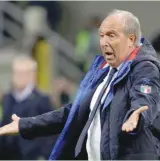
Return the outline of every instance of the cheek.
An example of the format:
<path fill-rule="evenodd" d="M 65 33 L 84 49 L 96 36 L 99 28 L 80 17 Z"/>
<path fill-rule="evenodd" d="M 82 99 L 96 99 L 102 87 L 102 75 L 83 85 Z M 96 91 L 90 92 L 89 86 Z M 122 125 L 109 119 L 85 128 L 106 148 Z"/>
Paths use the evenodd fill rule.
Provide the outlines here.
<path fill-rule="evenodd" d="M 120 57 L 119 56 L 121 49 L 121 47 L 120 42 L 114 42 L 116 43 L 112 43 L 111 46 L 114 52 L 116 57 Z"/>
<path fill-rule="evenodd" d="M 101 38 L 99 42 L 101 49 L 102 49 L 104 45 L 102 40 Z"/>
<path fill-rule="evenodd" d="M 123 56 L 126 50 L 128 43 L 127 41 L 123 40 L 119 41 L 116 45 L 116 49 L 119 54 L 119 55 Z"/>

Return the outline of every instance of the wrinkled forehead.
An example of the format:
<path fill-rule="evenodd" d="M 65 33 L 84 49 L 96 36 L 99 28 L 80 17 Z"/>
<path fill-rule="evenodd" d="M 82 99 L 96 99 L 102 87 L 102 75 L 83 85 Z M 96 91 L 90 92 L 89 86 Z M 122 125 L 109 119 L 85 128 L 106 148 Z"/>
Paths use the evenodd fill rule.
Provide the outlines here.
<path fill-rule="evenodd" d="M 120 18 L 119 16 L 108 16 L 110 17 L 106 17 L 101 24 L 99 30 L 99 32 L 109 32 L 107 31 L 113 30 L 119 32 L 124 30 L 124 26 L 123 22 Z"/>

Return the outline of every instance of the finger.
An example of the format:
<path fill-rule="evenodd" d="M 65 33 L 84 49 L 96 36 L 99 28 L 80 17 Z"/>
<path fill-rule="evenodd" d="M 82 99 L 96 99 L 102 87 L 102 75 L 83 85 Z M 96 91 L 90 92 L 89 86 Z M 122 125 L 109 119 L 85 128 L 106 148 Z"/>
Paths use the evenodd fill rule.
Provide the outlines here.
<path fill-rule="evenodd" d="M 127 124 L 125 122 L 122 126 L 122 131 L 125 131 L 127 127 Z"/>
<path fill-rule="evenodd" d="M 130 128 L 128 124 L 126 122 L 122 127 L 122 131 L 126 131 Z"/>
<path fill-rule="evenodd" d="M 125 130 L 126 132 L 130 132 L 134 130 L 134 128 L 133 127 L 128 125 L 129 126 L 126 126 Z"/>
<path fill-rule="evenodd" d="M 135 129 L 132 127 L 130 127 L 128 128 L 129 132 L 131 132 Z"/>
<path fill-rule="evenodd" d="M 19 120 L 20 118 L 15 114 L 12 115 L 12 120 L 15 121 Z"/>
<path fill-rule="evenodd" d="M 129 126 L 127 123 L 124 128 L 125 133 L 126 132 L 129 132 L 130 127 Z"/>
<path fill-rule="evenodd" d="M 148 106 L 143 106 L 141 107 L 135 111 L 135 113 L 140 114 L 145 111 L 148 110 Z"/>
<path fill-rule="evenodd" d="M 128 128 L 124 131 L 129 132 L 130 132 L 130 129 Z"/>
<path fill-rule="evenodd" d="M 128 122 L 124 124 L 123 123 L 122 130 L 123 131 L 129 132 L 134 130 L 137 126 L 137 124 L 136 123 L 132 123 Z"/>
<path fill-rule="evenodd" d="M 131 127 L 135 129 L 137 126 L 137 122 L 133 122 L 132 124 L 131 122 Z"/>

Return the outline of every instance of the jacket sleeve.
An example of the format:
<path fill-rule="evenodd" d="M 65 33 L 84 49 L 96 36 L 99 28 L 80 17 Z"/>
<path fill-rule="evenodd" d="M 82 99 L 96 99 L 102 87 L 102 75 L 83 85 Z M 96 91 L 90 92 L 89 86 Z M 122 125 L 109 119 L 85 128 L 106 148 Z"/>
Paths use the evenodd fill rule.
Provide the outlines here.
<path fill-rule="evenodd" d="M 69 104 L 65 106 L 60 108 L 60 109 L 53 111 L 40 115 L 39 115 L 35 117 L 21 118 L 19 122 L 19 128 L 21 136 L 26 139 L 33 139 L 36 137 L 54 135 L 52 134 L 57 134 L 61 132 L 64 126 L 71 108 L 72 104 Z"/>
<path fill-rule="evenodd" d="M 137 131 L 141 130 L 141 129 L 149 126 L 152 125 L 154 119 L 158 113 L 160 106 L 159 107 L 160 99 L 160 73 L 159 69 L 156 65 L 151 62 L 147 61 L 145 61 L 138 64 L 134 67 L 133 72 L 130 78 L 131 86 L 131 90 L 130 88 L 129 93 L 130 109 L 127 113 L 124 119 L 124 123 L 127 120 L 132 113 L 132 112 L 136 110 L 142 106 L 147 106 L 150 108 L 149 109 L 143 112 L 140 118 Z"/>

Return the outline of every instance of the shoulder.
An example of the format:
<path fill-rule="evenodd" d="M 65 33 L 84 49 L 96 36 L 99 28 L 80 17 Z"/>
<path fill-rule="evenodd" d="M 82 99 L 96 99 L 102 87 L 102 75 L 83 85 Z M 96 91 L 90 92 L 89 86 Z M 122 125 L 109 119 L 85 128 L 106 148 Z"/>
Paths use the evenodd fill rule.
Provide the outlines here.
<path fill-rule="evenodd" d="M 157 72 L 157 75 L 160 71 L 160 67 L 159 63 L 153 61 L 145 60 L 143 61 L 141 61 L 134 64 L 131 69 L 132 73 L 142 73 L 146 74 L 150 72 Z"/>
<path fill-rule="evenodd" d="M 147 60 L 143 61 L 142 61 L 133 66 L 133 68 L 131 70 L 130 77 L 130 81 L 133 82 L 142 82 L 140 83 L 148 82 L 146 83 L 151 82 L 155 82 L 155 81 L 159 82 L 160 80 L 160 69 L 159 65 L 154 62 Z"/>
<path fill-rule="evenodd" d="M 2 97 L 3 102 L 5 100 L 7 100 L 13 97 L 11 92 L 6 92 L 8 93 L 4 93 Z"/>

